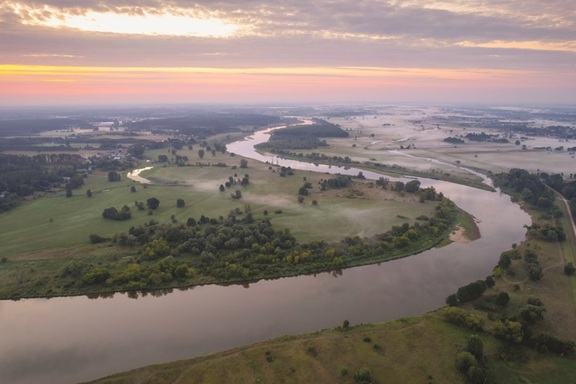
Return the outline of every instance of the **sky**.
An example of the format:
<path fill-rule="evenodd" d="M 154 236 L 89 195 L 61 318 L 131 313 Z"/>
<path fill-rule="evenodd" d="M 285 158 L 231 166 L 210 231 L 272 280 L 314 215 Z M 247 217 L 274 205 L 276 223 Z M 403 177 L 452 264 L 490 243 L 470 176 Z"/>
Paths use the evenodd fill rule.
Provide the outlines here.
<path fill-rule="evenodd" d="M 0 1 L 0 105 L 19 105 L 217 103 L 348 103 L 356 102 L 413 103 L 555 104 L 576 105 L 576 3 L 572 0 L 312 0 L 172 0 L 82 0 Z"/>

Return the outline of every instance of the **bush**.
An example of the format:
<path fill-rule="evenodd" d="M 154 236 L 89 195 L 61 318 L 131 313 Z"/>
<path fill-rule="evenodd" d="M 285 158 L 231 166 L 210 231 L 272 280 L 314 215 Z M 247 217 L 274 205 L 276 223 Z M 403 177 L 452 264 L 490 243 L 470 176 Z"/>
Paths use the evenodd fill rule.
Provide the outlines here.
<path fill-rule="evenodd" d="M 575 268 L 572 262 L 568 262 L 565 266 L 564 269 L 564 273 L 568 276 L 570 276 L 574 274 L 575 271 L 576 273 L 576 266 Z"/>
<path fill-rule="evenodd" d="M 95 244 L 105 242 L 107 239 L 96 234 L 90 234 L 89 237 L 90 243 Z"/>
<path fill-rule="evenodd" d="M 465 374 L 469 371 L 470 368 L 477 365 L 477 361 L 475 357 L 469 352 L 467 351 L 462 351 L 464 352 L 459 352 L 456 357 L 455 363 L 456 367 L 457 370 Z"/>
<path fill-rule="evenodd" d="M 371 383 L 372 381 L 371 374 L 369 370 L 369 369 L 362 367 L 364 368 L 361 368 L 357 371 L 356 372 L 354 376 L 354 380 L 356 383 L 367 384 Z"/>
<path fill-rule="evenodd" d="M 497 305 L 504 307 L 507 306 L 510 300 L 510 297 L 508 293 L 506 292 L 500 292 L 497 296 L 495 301 Z"/>

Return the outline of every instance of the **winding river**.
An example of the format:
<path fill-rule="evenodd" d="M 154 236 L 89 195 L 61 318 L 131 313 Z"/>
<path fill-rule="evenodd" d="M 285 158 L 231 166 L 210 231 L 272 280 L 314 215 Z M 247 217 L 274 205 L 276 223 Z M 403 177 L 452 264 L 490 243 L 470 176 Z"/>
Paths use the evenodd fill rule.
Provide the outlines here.
<path fill-rule="evenodd" d="M 347 269 L 341 274 L 328 273 L 258 282 L 245 286 L 202 286 L 167 294 L 158 293 L 132 298 L 126 294 L 116 294 L 109 298 L 78 297 L 11 301 L 0 301 L 0 383 L 12 384 L 45 383 L 75 383 L 150 364 L 194 357 L 286 334 L 302 333 L 338 326 L 345 318 L 354 323 L 382 322 L 406 316 L 418 315 L 443 305 L 446 296 L 468 282 L 487 276 L 503 251 L 524 239 L 524 224 L 529 224 L 529 217 L 505 195 L 444 182 L 421 179 L 424 186 L 432 185 L 478 219 L 482 238 L 466 244 L 456 243 L 406 258 L 380 264 Z M 256 153 L 252 146 L 267 137 L 260 131 L 250 140 L 232 143 L 227 150 L 254 159 L 311 171 L 357 174 L 357 169 L 344 169 L 285 160 Z M 367 178 L 378 178 L 379 174 L 363 171 Z"/>

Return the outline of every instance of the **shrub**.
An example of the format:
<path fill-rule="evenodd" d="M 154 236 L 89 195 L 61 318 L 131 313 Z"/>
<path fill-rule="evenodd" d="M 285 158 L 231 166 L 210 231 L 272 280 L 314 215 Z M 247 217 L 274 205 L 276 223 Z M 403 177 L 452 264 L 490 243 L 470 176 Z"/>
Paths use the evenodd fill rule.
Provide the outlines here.
<path fill-rule="evenodd" d="M 507 306 L 510 300 L 510 297 L 508 293 L 506 292 L 500 292 L 497 296 L 495 301 L 497 305 L 504 307 Z"/>
<path fill-rule="evenodd" d="M 358 370 L 354 375 L 354 380 L 356 383 L 367 384 L 371 383 L 372 378 L 369 369 L 363 367 Z"/>

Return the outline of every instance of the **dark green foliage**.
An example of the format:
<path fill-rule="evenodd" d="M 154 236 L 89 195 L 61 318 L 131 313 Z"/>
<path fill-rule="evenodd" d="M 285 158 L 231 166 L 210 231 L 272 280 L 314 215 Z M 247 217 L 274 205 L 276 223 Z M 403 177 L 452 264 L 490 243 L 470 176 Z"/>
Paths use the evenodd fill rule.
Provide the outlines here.
<path fill-rule="evenodd" d="M 180 199 L 177 199 L 176 203 L 176 207 L 181 208 L 183 208 L 185 205 L 185 201 L 183 199 L 179 198 Z"/>
<path fill-rule="evenodd" d="M 478 315 L 470 313 L 463 309 L 455 307 L 448 307 L 443 309 L 442 314 L 447 321 L 451 323 L 471 329 L 475 331 L 483 331 L 483 323 L 484 321 L 482 317 Z"/>
<path fill-rule="evenodd" d="M 572 262 L 568 262 L 564 267 L 564 273 L 568 276 L 570 276 L 574 274 L 575 271 L 576 273 L 576 266 L 575 268 Z"/>
<path fill-rule="evenodd" d="M 539 264 L 533 263 L 529 263 L 527 267 L 528 275 L 529 278 L 533 281 L 540 281 L 543 276 L 543 271 Z"/>
<path fill-rule="evenodd" d="M 359 368 L 354 375 L 354 379 L 355 383 L 364 384 L 368 384 L 372 383 L 372 379 L 371 374 L 368 368 Z"/>
<path fill-rule="evenodd" d="M 514 321 L 505 320 L 505 321 L 498 322 L 494 325 L 493 330 L 493 335 L 497 338 L 507 341 L 515 343 L 519 343 L 523 341 L 524 335 L 522 324 L 520 322 Z"/>
<path fill-rule="evenodd" d="M 71 189 L 66 189 L 65 195 L 68 199 L 69 198 L 73 196 L 73 193 Z"/>
<path fill-rule="evenodd" d="M 466 374 L 467 379 L 468 383 L 473 384 L 485 384 L 487 383 L 486 378 L 487 378 L 487 374 L 486 369 L 483 368 L 478 366 L 471 366 Z"/>
<path fill-rule="evenodd" d="M 536 207 L 546 208 L 549 204 L 549 202 L 554 202 L 554 195 L 553 191 L 547 188 L 538 175 L 531 174 L 527 171 L 522 169 L 515 168 L 506 173 L 498 174 L 494 176 L 495 185 L 501 187 L 508 188 L 517 194 L 521 194 L 523 199 L 528 203 Z"/>
<path fill-rule="evenodd" d="M 563 228 L 558 226 L 552 226 L 548 224 L 540 225 L 535 223 L 527 227 L 528 231 L 528 235 L 535 238 L 539 238 L 550 242 L 563 241 L 567 238 Z"/>
<path fill-rule="evenodd" d="M 459 138 L 453 137 L 448 137 L 443 140 L 445 142 L 447 142 L 453 144 L 464 144 L 465 142 L 464 140 Z"/>
<path fill-rule="evenodd" d="M 91 196 L 92 198 L 93 194 L 91 190 L 89 188 L 86 192 L 86 196 L 90 198 Z"/>
<path fill-rule="evenodd" d="M 556 338 L 552 336 L 543 334 L 539 334 L 538 336 L 531 338 L 528 342 L 529 346 L 543 353 L 553 353 L 559 355 L 570 355 L 574 354 L 575 349 L 576 345 L 573 341 L 564 341 Z"/>
<path fill-rule="evenodd" d="M 467 351 L 463 351 L 456 354 L 455 365 L 457 370 L 465 374 L 467 373 L 470 368 L 477 365 L 478 363 L 476 359 L 473 354 Z"/>
<path fill-rule="evenodd" d="M 510 301 L 510 297 L 508 293 L 506 292 L 500 292 L 496 297 L 496 301 L 495 299 L 496 304 L 503 307 L 507 306 Z"/>
<path fill-rule="evenodd" d="M 130 219 L 131 217 L 130 209 L 126 206 L 125 206 L 119 211 L 114 207 L 110 207 L 105 209 L 102 213 L 103 218 L 113 220 L 122 221 Z"/>
<path fill-rule="evenodd" d="M 544 305 L 542 301 L 539 298 L 535 297 L 529 297 L 527 300 L 527 304 L 533 305 L 535 306 L 544 307 Z"/>
<path fill-rule="evenodd" d="M 466 344 L 466 351 L 467 351 L 473 355 L 478 362 L 481 362 L 483 359 L 483 343 L 481 339 L 478 335 L 472 335 L 468 337 Z"/>
<path fill-rule="evenodd" d="M 334 178 L 320 181 L 321 188 L 322 190 L 331 189 L 349 188 L 352 184 L 352 180 L 351 177 L 347 176 L 339 175 Z"/>
<path fill-rule="evenodd" d="M 109 171 L 108 174 L 108 181 L 113 182 L 121 181 L 121 177 L 119 173 L 115 171 Z"/>
<path fill-rule="evenodd" d="M 478 280 L 465 286 L 459 288 L 456 294 L 459 302 L 463 303 L 479 298 L 484 293 L 487 288 L 485 282 L 482 280 Z"/>
<path fill-rule="evenodd" d="M 22 198 L 36 192 L 46 191 L 52 188 L 59 188 L 63 186 L 67 189 L 72 190 L 81 186 L 84 182 L 83 178 L 78 174 L 77 169 L 85 168 L 86 160 L 79 155 L 63 154 L 41 154 L 33 156 L 0 154 L 0 212 L 9 210 L 19 205 Z"/>
<path fill-rule="evenodd" d="M 541 306 L 532 305 L 528 304 L 521 308 L 519 314 L 520 318 L 527 324 L 533 324 L 543 319 L 543 314 L 546 310 Z"/>
<path fill-rule="evenodd" d="M 501 254 L 497 266 L 504 270 L 507 270 L 511 264 L 512 259 L 508 253 L 505 252 Z"/>
<path fill-rule="evenodd" d="M 421 183 L 417 180 L 411 180 L 405 184 L 405 191 L 409 193 L 414 193 L 418 192 Z"/>
<path fill-rule="evenodd" d="M 100 236 L 96 234 L 90 234 L 89 237 L 90 243 L 95 244 L 104 242 L 108 240 L 109 239 Z"/>
<path fill-rule="evenodd" d="M 82 280 L 84 284 L 96 284 L 105 282 L 110 276 L 110 272 L 104 268 L 100 267 L 93 267 L 83 276 Z"/>
<path fill-rule="evenodd" d="M 449 306 L 453 307 L 458 305 L 458 298 L 456 294 L 451 294 L 446 298 L 445 303 Z"/>
<path fill-rule="evenodd" d="M 148 199 L 147 200 L 146 205 L 150 210 L 154 210 L 158 208 L 160 203 L 160 202 L 157 198 L 153 197 Z"/>
<path fill-rule="evenodd" d="M 486 283 L 487 288 L 491 288 L 492 287 L 495 285 L 495 281 L 493 277 L 491 276 L 487 276 L 485 280 L 485 285 Z"/>

